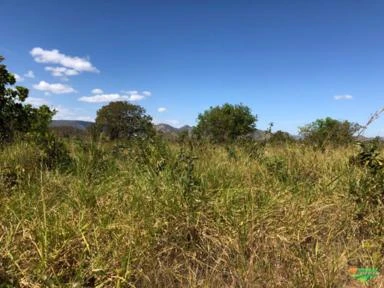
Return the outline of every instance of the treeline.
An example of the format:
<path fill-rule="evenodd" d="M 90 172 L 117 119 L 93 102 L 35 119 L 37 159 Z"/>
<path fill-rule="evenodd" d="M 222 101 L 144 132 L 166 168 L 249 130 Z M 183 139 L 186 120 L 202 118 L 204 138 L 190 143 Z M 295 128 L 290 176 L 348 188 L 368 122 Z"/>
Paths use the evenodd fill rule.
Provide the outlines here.
<path fill-rule="evenodd" d="M 14 86 L 16 82 L 14 75 L 7 70 L 5 65 L 0 64 L 0 140 L 1 145 L 12 142 L 15 138 L 27 139 L 39 142 L 46 146 L 56 138 L 69 137 L 81 138 L 90 136 L 96 139 L 111 141 L 118 140 L 143 139 L 154 137 L 157 133 L 152 122 L 152 117 L 148 115 L 143 107 L 123 101 L 112 102 L 98 110 L 95 123 L 85 131 L 71 127 L 49 127 L 55 112 L 46 105 L 35 108 L 25 102 L 28 96 L 28 89 L 20 86 Z M 361 131 L 364 127 L 358 124 L 347 121 L 340 121 L 329 117 L 322 119 L 318 119 L 311 123 L 299 128 L 300 137 L 294 137 L 283 131 L 272 133 L 271 127 L 263 133 L 256 129 L 257 115 L 253 115 L 250 108 L 242 104 L 234 105 L 227 103 L 221 106 L 212 107 L 197 116 L 197 125 L 190 131 L 184 131 L 178 135 L 177 140 L 192 139 L 198 141 L 205 141 L 217 144 L 248 140 L 262 139 L 275 144 L 289 143 L 297 141 L 312 145 L 318 148 L 323 148 L 328 145 L 337 146 L 350 144 L 355 138 L 357 132 Z M 0 63 L 5 59 L 0 55 Z M 255 137 L 257 133 L 262 135 Z"/>

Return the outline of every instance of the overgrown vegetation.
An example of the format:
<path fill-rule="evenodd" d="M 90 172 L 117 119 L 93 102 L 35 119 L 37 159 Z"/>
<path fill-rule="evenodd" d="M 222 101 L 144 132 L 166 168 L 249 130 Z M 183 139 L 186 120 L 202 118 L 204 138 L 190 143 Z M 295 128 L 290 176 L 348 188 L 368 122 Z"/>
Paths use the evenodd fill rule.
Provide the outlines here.
<path fill-rule="evenodd" d="M 325 145 L 341 146 L 350 144 L 354 139 L 354 134 L 359 131 L 362 127 L 356 123 L 352 123 L 348 121 L 341 121 L 327 117 L 326 118 L 317 120 L 300 128 L 300 133 L 304 138 L 305 141 L 310 144 L 315 146 L 315 147 L 323 149 Z"/>
<path fill-rule="evenodd" d="M 382 267 L 383 231 L 383 173 L 381 168 L 372 164 L 378 156 L 372 152 L 369 157 L 352 146 L 320 152 L 302 144 L 292 144 L 283 146 L 267 145 L 258 157 L 254 157 L 244 145 L 231 145 L 236 157 L 230 157 L 227 148 L 210 144 L 171 144 L 159 139 L 121 144 L 67 141 L 66 146 L 70 151 L 71 163 L 66 170 L 44 164 L 45 152 L 34 144 L 22 143 L 9 146 L 1 152 L 0 257 L 0 279 L 10 287 L 124 287 L 164 287 L 187 286 L 231 287 L 340 287 L 348 282 L 347 267 L 351 265 Z M 349 162 L 349 157 L 357 156 L 357 160 Z"/>
<path fill-rule="evenodd" d="M 71 137 L 71 132 L 53 134 L 46 127 L 53 114 L 51 110 L 43 107 L 31 123 L 30 128 L 22 133 L 22 137 L 3 145 L 0 154 L 0 287 L 343 287 L 351 281 L 347 271 L 350 266 L 383 268 L 384 235 L 383 227 L 384 173 L 381 142 L 363 142 L 357 147 L 352 140 L 336 146 L 325 132 L 322 142 L 298 141 L 283 132 L 271 133 L 272 125 L 260 142 L 246 136 L 254 129 L 255 118 L 251 118 L 244 133 L 228 132 L 225 137 L 212 141 L 213 134 L 201 139 L 185 134 L 173 142 L 153 133 L 142 134 L 128 126 L 123 134 L 111 134 L 105 139 L 99 135 L 110 130 L 92 127 L 90 135 Z M 220 115 L 233 116 L 232 106 L 224 107 Z M 313 145 L 321 145 L 322 149 L 313 149 Z M 139 121 L 145 111 L 139 110 Z"/>

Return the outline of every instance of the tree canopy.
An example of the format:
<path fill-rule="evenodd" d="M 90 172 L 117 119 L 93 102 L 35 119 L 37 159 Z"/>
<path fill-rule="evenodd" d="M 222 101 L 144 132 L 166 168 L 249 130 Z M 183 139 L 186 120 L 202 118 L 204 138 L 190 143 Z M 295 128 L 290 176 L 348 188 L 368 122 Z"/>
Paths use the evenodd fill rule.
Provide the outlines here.
<path fill-rule="evenodd" d="M 212 107 L 198 116 L 198 123 L 194 132 L 201 137 L 207 138 L 214 142 L 226 142 L 235 140 L 240 136 L 244 136 L 254 131 L 257 119 L 257 116 L 252 115 L 250 108 L 241 104 L 239 105 L 233 105 L 227 103 L 221 106 Z"/>
<path fill-rule="evenodd" d="M 152 119 L 146 112 L 144 108 L 138 105 L 134 105 L 124 101 L 116 101 L 104 106 L 97 111 L 96 124 L 97 131 L 102 132 L 111 140 L 120 139 L 131 139 L 137 137 L 143 138 L 151 136 L 154 132 L 153 126 L 151 121 Z"/>
<path fill-rule="evenodd" d="M 277 145 L 286 144 L 290 143 L 295 142 L 295 138 L 287 132 L 286 132 L 279 130 L 270 135 L 269 142 Z"/>
<path fill-rule="evenodd" d="M 362 127 L 358 124 L 347 121 L 341 121 L 328 117 L 323 119 L 318 119 L 311 123 L 299 128 L 300 135 L 304 137 L 304 140 L 308 142 L 317 146 L 322 147 L 327 143 L 335 145 L 344 145 L 350 143 L 353 139 L 353 135 Z"/>
<path fill-rule="evenodd" d="M 0 56 L 0 143 L 11 142 L 16 134 L 30 132 L 42 133 L 46 132 L 53 116 L 55 112 L 45 105 L 35 108 L 28 104 L 24 104 L 24 101 L 28 98 L 29 91 L 27 88 L 20 86 L 12 87 L 16 82 L 14 75 L 8 71 L 5 65 L 1 64 L 4 60 L 4 56 Z"/>

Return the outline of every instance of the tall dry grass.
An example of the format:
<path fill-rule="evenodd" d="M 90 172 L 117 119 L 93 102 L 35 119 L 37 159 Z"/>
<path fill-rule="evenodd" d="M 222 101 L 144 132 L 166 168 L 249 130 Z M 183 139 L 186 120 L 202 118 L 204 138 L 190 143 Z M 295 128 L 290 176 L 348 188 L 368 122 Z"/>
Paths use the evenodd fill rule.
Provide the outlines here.
<path fill-rule="evenodd" d="M 153 143 L 125 144 L 69 143 L 72 160 L 71 166 L 68 170 L 47 169 L 42 165 L 39 148 L 27 143 L 16 144 L 1 151 L 0 218 L 0 287 L 343 287 L 351 281 L 346 269 L 352 265 L 382 268 L 383 262 L 383 206 L 381 201 L 356 200 L 355 194 L 378 192 L 384 185 L 367 181 L 372 176 L 367 169 L 350 163 L 350 156 L 356 155 L 357 147 L 349 147 L 316 151 L 310 147 L 296 144 L 275 147 L 267 146 L 261 153 L 251 154 L 243 146 L 223 147 L 204 144 L 194 146 L 169 144 L 159 141 Z"/>

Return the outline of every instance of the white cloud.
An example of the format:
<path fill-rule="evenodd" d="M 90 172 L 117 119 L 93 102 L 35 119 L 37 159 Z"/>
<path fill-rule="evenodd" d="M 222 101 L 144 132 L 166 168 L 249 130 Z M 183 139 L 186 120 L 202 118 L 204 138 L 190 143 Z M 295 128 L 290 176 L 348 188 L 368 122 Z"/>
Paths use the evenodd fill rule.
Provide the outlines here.
<path fill-rule="evenodd" d="M 76 70 L 72 69 L 69 69 L 65 67 L 53 67 L 47 66 L 49 67 L 45 67 L 45 70 L 51 72 L 52 76 L 58 77 L 73 76 L 78 75 L 80 72 Z"/>
<path fill-rule="evenodd" d="M 94 103 L 99 103 L 115 101 L 124 100 L 122 96 L 120 94 L 116 93 L 112 94 L 103 94 L 91 96 L 84 96 L 79 98 L 78 100 L 83 102 Z M 126 98 L 125 100 L 127 100 Z"/>
<path fill-rule="evenodd" d="M 149 91 L 142 91 L 142 92 L 135 90 L 132 90 L 128 91 L 124 91 L 122 92 L 128 95 L 122 97 L 126 98 L 129 101 L 139 101 L 151 95 L 151 92 Z"/>
<path fill-rule="evenodd" d="M 34 88 L 41 91 L 50 92 L 56 94 L 58 94 L 73 93 L 77 91 L 71 87 L 71 86 L 59 83 L 57 83 L 51 84 L 44 81 L 41 81 L 37 84 L 33 85 L 33 89 Z"/>
<path fill-rule="evenodd" d="M 148 96 L 149 91 L 144 91 L 140 93 L 140 92 L 135 90 L 129 91 L 125 91 L 121 92 L 124 94 L 117 93 L 105 94 L 100 93 L 100 94 L 95 92 L 101 92 L 95 90 L 102 90 L 100 89 L 95 89 L 91 92 L 97 95 L 89 96 L 84 96 L 79 98 L 78 100 L 83 102 L 94 103 L 99 103 L 115 101 L 129 101 L 133 102 L 142 100 Z"/>
<path fill-rule="evenodd" d="M 95 67 L 92 64 L 88 59 L 77 57 L 70 56 L 60 53 L 60 51 L 56 49 L 50 50 L 45 50 L 39 47 L 34 47 L 30 52 L 35 61 L 39 63 L 47 63 L 58 64 L 70 70 L 74 70 L 78 72 L 99 72 L 99 70 Z"/>
<path fill-rule="evenodd" d="M 151 96 L 151 92 L 149 91 L 142 91 L 142 94 L 146 96 Z"/>
<path fill-rule="evenodd" d="M 24 74 L 25 77 L 30 78 L 35 78 L 34 72 L 31 70 L 28 71 L 28 72 Z"/>
<path fill-rule="evenodd" d="M 19 82 L 23 82 L 24 80 L 24 78 L 19 75 L 15 73 L 13 74 L 14 76 L 16 81 Z"/>
<path fill-rule="evenodd" d="M 161 113 L 166 111 L 167 109 L 164 107 L 160 107 L 156 110 Z"/>
<path fill-rule="evenodd" d="M 96 88 L 91 91 L 93 95 L 94 94 L 102 94 L 103 92 L 103 90 L 98 88 Z"/>
<path fill-rule="evenodd" d="M 346 95 L 335 95 L 334 98 L 336 100 L 349 100 L 353 99 L 353 96 L 348 94 L 344 94 Z"/>
<path fill-rule="evenodd" d="M 28 104 L 32 104 L 30 105 L 37 107 L 43 105 L 49 105 L 49 102 L 45 99 L 41 98 L 29 97 L 24 101 Z"/>
<path fill-rule="evenodd" d="M 133 94 L 129 96 L 124 96 L 130 101 L 139 101 L 145 98 L 145 95 L 139 94 Z"/>

